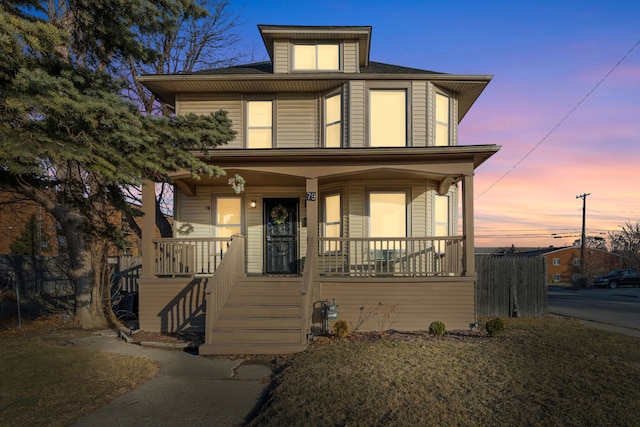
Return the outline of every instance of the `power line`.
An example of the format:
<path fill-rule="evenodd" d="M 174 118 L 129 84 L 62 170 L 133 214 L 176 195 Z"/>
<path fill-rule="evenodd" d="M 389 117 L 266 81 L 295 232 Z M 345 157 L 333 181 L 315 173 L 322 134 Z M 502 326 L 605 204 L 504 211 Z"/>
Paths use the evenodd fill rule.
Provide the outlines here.
<path fill-rule="evenodd" d="M 640 39 L 611 69 L 565 116 L 532 148 L 513 166 L 504 174 L 493 183 L 485 190 L 475 197 L 476 200 L 486 193 L 501 181 L 513 171 L 527 158 L 550 136 L 554 133 L 556 129 L 560 127 L 587 98 L 609 77 L 640 43 Z"/>

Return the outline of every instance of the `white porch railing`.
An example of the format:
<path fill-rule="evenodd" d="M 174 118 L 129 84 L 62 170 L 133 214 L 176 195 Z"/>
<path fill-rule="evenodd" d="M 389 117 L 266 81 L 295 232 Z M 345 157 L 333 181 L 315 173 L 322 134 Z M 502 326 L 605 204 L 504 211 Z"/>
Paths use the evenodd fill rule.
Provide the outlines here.
<path fill-rule="evenodd" d="M 231 242 L 231 238 L 163 238 L 153 240 L 155 255 L 155 274 L 159 276 L 178 276 L 211 275 L 216 271 L 224 255 L 227 251 Z"/>
<path fill-rule="evenodd" d="M 386 276 L 421 277 L 434 276 L 460 276 L 464 273 L 463 260 L 463 238 L 459 236 L 447 236 L 449 237 L 401 238 L 318 238 L 318 275 L 323 276 L 340 276 L 363 277 Z"/>

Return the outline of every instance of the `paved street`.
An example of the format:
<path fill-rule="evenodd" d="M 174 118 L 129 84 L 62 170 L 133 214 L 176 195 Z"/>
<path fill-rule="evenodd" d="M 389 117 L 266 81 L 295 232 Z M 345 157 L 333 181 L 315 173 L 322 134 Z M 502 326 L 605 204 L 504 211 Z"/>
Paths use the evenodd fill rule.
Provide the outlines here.
<path fill-rule="evenodd" d="M 583 289 L 575 291 L 569 288 L 556 287 L 550 286 L 548 290 L 548 297 L 549 313 L 563 315 L 578 318 L 591 325 L 604 329 L 613 330 L 630 335 L 640 337 L 640 288 L 596 289 Z"/>

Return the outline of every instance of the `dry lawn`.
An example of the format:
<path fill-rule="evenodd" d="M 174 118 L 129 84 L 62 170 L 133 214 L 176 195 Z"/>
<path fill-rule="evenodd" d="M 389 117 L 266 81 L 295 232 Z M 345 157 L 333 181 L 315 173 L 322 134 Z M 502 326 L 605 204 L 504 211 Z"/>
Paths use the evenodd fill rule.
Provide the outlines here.
<path fill-rule="evenodd" d="M 14 324 L 0 324 L 0 426 L 16 426 L 37 425 L 60 426 L 73 425 L 75 421 L 103 406 L 115 398 L 128 392 L 152 378 L 157 373 L 158 367 L 152 360 L 101 352 L 92 349 L 75 347 L 69 338 L 88 334 L 72 324 L 54 317 L 26 322 L 21 330 Z"/>
<path fill-rule="evenodd" d="M 494 339 L 483 334 L 453 333 L 440 338 L 419 334 L 388 333 L 384 336 L 353 334 L 345 339 L 325 340 L 289 360 L 277 375 L 266 405 L 250 425 L 255 426 L 406 426 L 428 425 L 449 426 L 501 425 L 526 426 L 623 426 L 640 425 L 640 339 L 589 328 L 572 319 L 545 318 L 541 319 L 512 319 L 505 322 L 505 332 Z"/>

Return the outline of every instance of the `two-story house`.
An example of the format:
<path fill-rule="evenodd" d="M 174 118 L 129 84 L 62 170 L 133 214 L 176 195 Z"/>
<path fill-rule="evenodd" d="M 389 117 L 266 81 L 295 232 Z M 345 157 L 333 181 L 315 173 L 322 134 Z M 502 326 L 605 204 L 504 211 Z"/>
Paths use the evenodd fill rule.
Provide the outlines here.
<path fill-rule="evenodd" d="M 229 178 L 240 174 L 246 181 L 244 193 L 236 194 L 225 179 L 194 179 L 187 174 L 175 174 L 174 238 L 153 239 L 153 184 L 143 185 L 143 267 L 140 283 L 140 328 L 151 331 L 206 331 L 201 353 L 279 353 L 303 350 L 312 332 L 328 325 L 322 317 L 322 301 L 336 301 L 339 319 L 346 320 L 353 330 L 426 330 L 432 321 L 441 320 L 449 330 L 466 329 L 475 321 L 475 281 L 473 230 L 473 171 L 500 149 L 496 145 L 458 146 L 458 125 L 489 82 L 492 76 L 447 74 L 370 61 L 371 26 L 258 26 L 271 61 L 178 75 L 147 75 L 139 80 L 178 114 L 227 111 L 237 135 L 231 143 L 214 151 L 211 161 L 225 169 Z"/>

